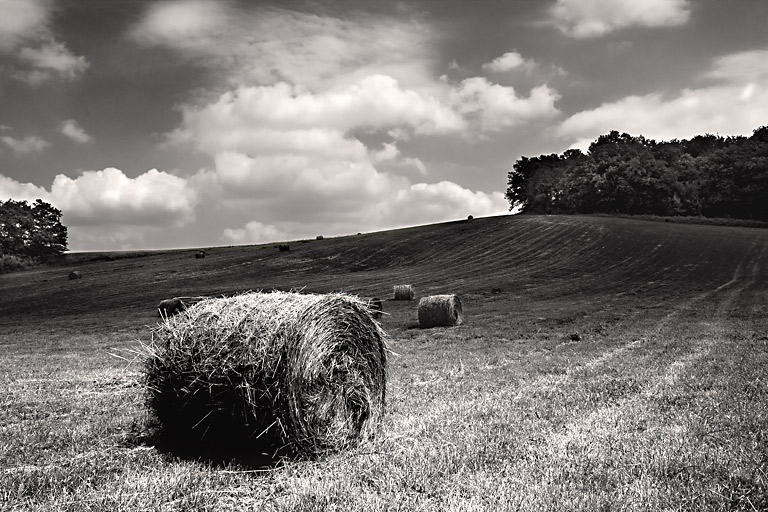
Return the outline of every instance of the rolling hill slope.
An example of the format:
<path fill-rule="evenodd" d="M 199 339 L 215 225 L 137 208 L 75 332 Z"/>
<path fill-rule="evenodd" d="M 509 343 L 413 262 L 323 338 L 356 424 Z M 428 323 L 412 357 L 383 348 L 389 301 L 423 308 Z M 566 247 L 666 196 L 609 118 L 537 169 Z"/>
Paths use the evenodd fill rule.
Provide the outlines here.
<path fill-rule="evenodd" d="M 633 294 L 668 296 L 716 287 L 730 280 L 740 263 L 764 259 L 768 233 L 763 229 L 662 223 L 620 218 L 580 216 L 525 216 L 487 218 L 321 240 L 291 242 L 291 252 L 279 252 L 271 245 L 212 248 L 205 259 L 194 259 L 194 250 L 166 251 L 112 261 L 86 261 L 92 255 L 68 255 L 69 264 L 0 275 L 0 317 L 5 322 L 25 322 L 30 316 L 43 323 L 62 316 L 125 325 L 152 321 L 158 301 L 176 295 L 215 295 L 262 289 L 301 289 L 314 292 L 341 290 L 366 296 L 390 297 L 393 284 L 412 283 L 419 295 L 450 292 L 466 295 L 470 303 L 482 310 L 486 304 L 481 299 L 494 288 L 520 299 L 572 296 L 574 301 L 586 300 L 587 296 L 604 298 Z M 82 271 L 83 279 L 70 281 L 66 278 L 71 269 Z"/>

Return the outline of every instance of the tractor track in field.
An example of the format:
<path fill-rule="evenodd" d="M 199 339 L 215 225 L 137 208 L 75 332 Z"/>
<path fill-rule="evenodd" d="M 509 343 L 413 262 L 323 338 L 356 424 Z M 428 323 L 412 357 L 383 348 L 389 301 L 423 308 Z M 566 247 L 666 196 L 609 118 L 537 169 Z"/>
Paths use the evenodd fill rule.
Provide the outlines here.
<path fill-rule="evenodd" d="M 659 321 L 648 337 L 658 342 L 662 350 L 655 350 L 648 361 L 658 361 L 658 366 L 648 374 L 639 373 L 645 383 L 634 392 L 574 418 L 563 427 L 562 431 L 554 432 L 549 436 L 548 442 L 555 454 L 565 458 L 573 448 L 584 449 L 599 445 L 612 436 L 642 436 L 631 428 L 621 428 L 643 417 L 643 412 L 655 398 L 676 386 L 681 378 L 725 340 L 734 327 L 729 320 L 729 314 L 737 300 L 753 287 L 763 270 L 768 244 L 764 239 L 759 247 L 754 243 L 735 269 L 730 280 L 679 304 Z M 703 306 L 712 313 L 706 320 L 689 323 L 682 343 L 678 336 L 671 335 L 672 323 L 693 310 L 697 306 Z M 622 354 L 632 349 L 637 343 L 628 343 L 608 352 L 584 365 L 580 370 L 591 370 L 608 364 Z M 658 427 L 668 430 L 667 435 L 684 435 L 686 430 L 678 425 L 671 424 Z M 641 361 L 644 357 L 635 355 L 633 361 Z"/>

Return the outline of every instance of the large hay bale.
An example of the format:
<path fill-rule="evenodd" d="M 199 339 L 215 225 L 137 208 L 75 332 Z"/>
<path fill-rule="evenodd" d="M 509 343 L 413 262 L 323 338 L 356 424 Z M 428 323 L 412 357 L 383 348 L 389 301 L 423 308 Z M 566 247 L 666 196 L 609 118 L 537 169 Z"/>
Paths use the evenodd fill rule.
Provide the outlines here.
<path fill-rule="evenodd" d="M 71 271 L 68 276 L 69 279 L 72 280 L 77 279 L 81 279 L 82 277 L 82 275 L 80 271 Z"/>
<path fill-rule="evenodd" d="M 449 295 L 435 295 L 423 297 L 419 300 L 418 311 L 419 324 L 422 328 L 441 327 L 460 325 L 463 321 L 463 312 L 461 303 L 457 295 L 451 294 Z"/>
<path fill-rule="evenodd" d="M 383 313 L 383 305 L 381 300 L 377 297 L 373 297 L 365 300 L 371 313 L 373 318 L 377 319 L 381 317 Z"/>
<path fill-rule="evenodd" d="M 198 296 L 194 297 L 176 297 L 169 299 L 162 300 L 159 304 L 157 308 L 159 316 L 166 317 L 174 315 L 184 310 L 206 298 L 207 297 Z"/>
<path fill-rule="evenodd" d="M 412 285 L 408 284 L 409 285 L 394 285 L 394 300 L 412 300 L 415 295 L 415 289 Z"/>
<path fill-rule="evenodd" d="M 146 348 L 145 377 L 149 409 L 158 422 L 161 436 L 202 450 L 206 446 L 234 448 L 240 453 L 275 450 L 311 458 L 352 447 L 376 432 L 383 414 L 386 384 L 386 350 L 383 331 L 371 317 L 367 304 L 358 298 L 344 294 L 321 295 L 277 292 L 249 293 L 227 298 L 206 299 L 159 324 Z"/>
<path fill-rule="evenodd" d="M 324 238 L 324 236 L 322 235 L 318 235 L 316 238 L 316 240 L 323 240 Z"/>

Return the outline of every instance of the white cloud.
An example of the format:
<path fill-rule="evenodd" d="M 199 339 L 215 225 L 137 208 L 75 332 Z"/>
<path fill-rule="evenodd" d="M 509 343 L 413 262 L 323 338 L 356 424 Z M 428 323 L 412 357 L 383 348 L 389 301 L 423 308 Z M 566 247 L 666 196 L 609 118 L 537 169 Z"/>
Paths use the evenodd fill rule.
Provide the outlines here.
<path fill-rule="evenodd" d="M 689 20 L 690 8 L 688 0 L 558 0 L 550 9 L 551 20 L 559 30 L 572 37 L 579 38 L 599 37 L 607 33 L 632 26 L 655 27 L 670 27 L 683 25 Z"/>
<path fill-rule="evenodd" d="M 470 214 L 476 217 L 481 216 L 498 215 L 507 213 L 509 206 L 502 193 L 496 192 L 490 194 L 478 191 L 474 192 L 450 181 L 443 181 L 438 183 L 417 183 L 401 190 L 389 200 L 380 203 L 374 207 L 390 226 L 421 224 L 466 218 Z"/>
<path fill-rule="evenodd" d="M 220 96 L 217 101 L 202 108 L 184 107 L 183 112 L 185 129 L 173 136 L 178 139 L 195 137 L 209 150 L 223 143 L 228 146 L 233 140 L 222 141 L 221 132 L 230 137 L 237 132 L 250 139 L 243 131 L 264 131 L 267 126 L 271 130 L 304 132 L 302 138 L 308 142 L 322 131 L 346 132 L 354 128 L 365 127 L 386 128 L 406 125 L 421 133 L 442 133 L 456 131 L 463 127 L 463 119 L 435 96 L 401 88 L 394 78 L 382 75 L 372 75 L 347 85 L 315 94 L 283 82 L 268 86 L 245 86 Z M 319 144 L 324 147 L 328 142 L 320 139 Z"/>
<path fill-rule="evenodd" d="M 76 142 L 85 144 L 93 141 L 93 138 L 82 129 L 74 119 L 70 119 L 62 122 L 60 128 L 61 133 Z"/>
<path fill-rule="evenodd" d="M 489 70 L 495 72 L 507 72 L 516 69 L 529 70 L 535 67 L 536 65 L 534 61 L 524 59 L 521 54 L 516 51 L 510 51 L 496 58 L 491 62 L 483 64 L 483 69 Z"/>
<path fill-rule="evenodd" d="M 55 176 L 51 189 L 50 197 L 56 206 L 65 212 L 66 220 L 75 225 L 127 225 L 138 226 L 181 225 L 192 220 L 197 199 L 197 193 L 189 187 L 187 180 L 170 174 L 153 169 L 135 178 L 129 178 L 120 170 L 113 167 L 98 171 L 86 171 L 74 179 L 61 174 Z"/>
<path fill-rule="evenodd" d="M 531 92 L 528 98 L 519 97 L 513 87 L 504 86 L 492 83 L 482 77 L 474 77 L 462 81 L 458 88 L 453 92 L 453 100 L 457 109 L 465 115 L 476 120 L 482 129 L 490 131 L 499 130 L 503 128 L 517 125 L 537 119 L 554 117 L 560 113 L 554 103 L 560 98 L 558 93 L 545 84 L 535 87 Z"/>
<path fill-rule="evenodd" d="M 586 148 L 598 135 L 617 130 L 661 140 L 689 138 L 699 134 L 716 133 L 727 135 L 749 134 L 768 119 L 768 86 L 763 78 L 766 74 L 766 66 L 760 59 L 766 57 L 768 53 L 755 51 L 736 54 L 717 59 L 710 70 L 704 74 L 704 78 L 717 78 L 720 83 L 706 87 L 684 89 L 675 95 L 667 96 L 657 93 L 640 96 L 632 96 L 572 115 L 557 130 L 558 134 L 574 141 L 572 147 Z"/>
<path fill-rule="evenodd" d="M 221 238 L 224 242 L 234 244 L 255 244 L 278 241 L 293 238 L 291 235 L 279 229 L 273 225 L 266 225 L 256 221 L 250 221 L 242 228 L 238 228 L 234 229 L 230 228 L 225 229 Z"/>
<path fill-rule="evenodd" d="M 36 86 L 56 77 L 68 80 L 73 80 L 79 77 L 90 66 L 84 56 L 75 56 L 65 45 L 50 38 L 40 41 L 40 46 L 36 48 L 30 47 L 22 47 L 18 53 L 18 59 L 26 68 L 16 72 L 15 76 L 31 85 Z"/>
<path fill-rule="evenodd" d="M 50 26 L 50 17 L 53 4 L 51 0 L 0 0 L 0 51 L 13 57 L 6 71 L 8 75 L 34 86 L 38 86 L 54 78 L 73 80 L 79 77 L 89 66 L 85 57 L 74 55 L 65 44 L 55 39 Z"/>
<path fill-rule="evenodd" d="M 740 82 L 744 83 L 755 82 L 768 82 L 768 49 L 759 49 L 722 56 L 715 60 L 712 67 L 705 75 L 706 77 L 719 79 L 728 82 Z"/>
<path fill-rule="evenodd" d="M 252 12 L 237 11 L 232 4 L 210 0 L 177 0 L 153 4 L 131 31 L 131 39 L 142 44 L 166 46 L 199 63 L 225 70 L 224 76 L 230 85 L 246 83 L 269 84 L 287 82 L 317 89 L 352 82 L 373 74 L 388 74 L 409 85 L 431 83 L 429 68 L 432 63 L 430 52 L 434 35 L 429 26 L 416 19 L 406 21 L 359 13 L 350 13 L 346 19 L 273 8 L 259 8 Z"/>
<path fill-rule="evenodd" d="M 193 221 L 199 201 L 199 195 L 194 186 L 208 184 L 203 180 L 185 179 L 152 169 L 134 178 L 129 178 L 119 169 L 108 168 L 98 171 L 85 171 L 73 179 L 61 174 L 55 177 L 49 190 L 29 183 L 21 183 L 0 174 L 0 201 L 8 199 L 32 201 L 39 198 L 53 205 L 63 212 L 62 221 L 69 229 L 69 247 L 74 250 L 102 250 L 163 248 L 174 242 L 176 233 L 168 230 L 177 230 Z"/>
<path fill-rule="evenodd" d="M 50 146 L 50 143 L 39 137 L 35 136 L 29 136 L 19 139 L 9 136 L 2 136 L 0 139 L 5 145 L 12 149 L 14 153 L 21 155 L 25 154 L 38 153 L 43 151 Z"/>
<path fill-rule="evenodd" d="M 39 0 L 0 0 L 0 51 L 9 51 L 22 41 L 45 32 L 49 16 L 48 11 L 50 2 Z"/>
<path fill-rule="evenodd" d="M 378 163 L 393 160 L 397 158 L 401 154 L 395 143 L 384 143 L 382 149 L 370 152 L 371 162 Z"/>
<path fill-rule="evenodd" d="M 0 174 L 0 201 L 4 201 L 10 199 L 27 201 L 32 202 L 37 199 L 47 200 L 49 194 L 43 187 L 39 187 L 31 183 L 21 183 L 10 178 Z"/>

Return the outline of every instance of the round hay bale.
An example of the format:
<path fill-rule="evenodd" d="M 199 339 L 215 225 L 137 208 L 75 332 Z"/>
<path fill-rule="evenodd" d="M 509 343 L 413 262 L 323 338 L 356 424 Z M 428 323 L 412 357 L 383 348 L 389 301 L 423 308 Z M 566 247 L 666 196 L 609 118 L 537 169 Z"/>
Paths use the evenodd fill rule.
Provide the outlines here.
<path fill-rule="evenodd" d="M 204 250 L 200 250 L 195 253 L 195 258 L 198 259 L 202 259 L 206 257 L 206 251 Z"/>
<path fill-rule="evenodd" d="M 383 313 L 383 305 L 381 299 L 377 298 L 378 297 L 374 297 L 366 300 L 366 302 L 373 318 L 377 319 L 381 317 Z"/>
<path fill-rule="evenodd" d="M 475 219 L 474 218 L 473 215 L 468 215 L 467 220 L 467 221 L 471 221 Z"/>
<path fill-rule="evenodd" d="M 157 308 L 159 316 L 164 317 L 172 316 L 182 311 L 206 298 L 207 297 L 176 297 L 169 299 L 162 300 L 159 304 Z"/>
<path fill-rule="evenodd" d="M 82 277 L 82 275 L 80 271 L 71 271 L 68 276 L 69 279 L 72 280 L 77 279 L 81 279 Z"/>
<path fill-rule="evenodd" d="M 369 437 L 378 429 L 384 410 L 387 370 L 385 334 L 371 316 L 367 304 L 357 297 L 339 293 L 324 295 L 277 292 L 251 293 L 225 298 L 206 299 L 159 324 L 145 350 L 148 356 L 144 368 L 148 408 L 158 422 L 161 436 L 200 450 L 210 447 L 236 450 L 238 454 L 268 450 L 312 458 L 349 448 Z"/>
<path fill-rule="evenodd" d="M 322 240 L 324 239 L 323 235 L 318 235 L 316 238 L 316 240 Z"/>
<path fill-rule="evenodd" d="M 419 302 L 418 311 L 419 324 L 423 328 L 456 326 L 463 323 L 463 312 L 461 303 L 457 295 L 452 294 L 448 295 L 437 295 L 422 297 Z"/>
<path fill-rule="evenodd" d="M 412 285 L 408 284 L 409 285 L 394 285 L 394 300 L 412 300 L 415 295 L 415 289 Z"/>
<path fill-rule="evenodd" d="M 290 251 L 290 246 L 287 244 L 282 244 L 278 245 L 279 252 L 286 252 Z"/>

